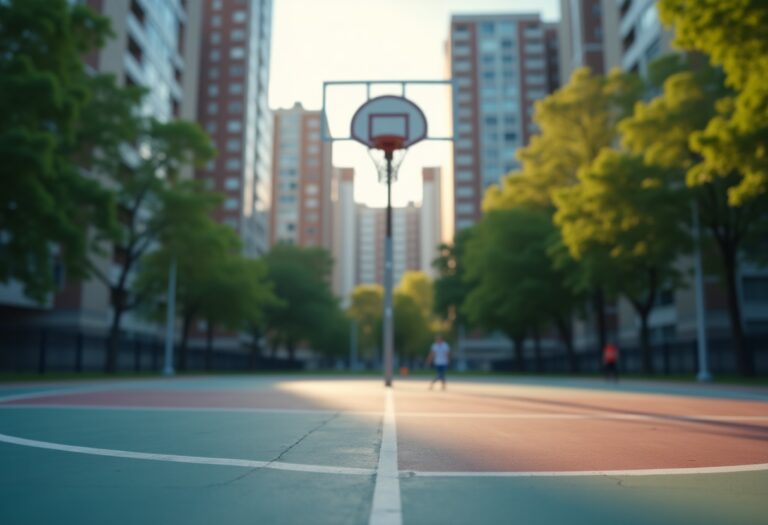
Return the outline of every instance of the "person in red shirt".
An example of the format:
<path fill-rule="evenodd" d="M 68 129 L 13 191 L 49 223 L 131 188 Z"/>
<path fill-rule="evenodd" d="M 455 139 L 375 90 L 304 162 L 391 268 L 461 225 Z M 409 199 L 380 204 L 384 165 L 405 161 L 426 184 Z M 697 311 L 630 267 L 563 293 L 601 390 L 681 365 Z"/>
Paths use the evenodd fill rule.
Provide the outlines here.
<path fill-rule="evenodd" d="M 618 348 L 609 340 L 606 344 L 603 350 L 603 363 L 606 376 L 606 379 L 611 380 L 618 381 L 617 360 L 618 362 Z"/>

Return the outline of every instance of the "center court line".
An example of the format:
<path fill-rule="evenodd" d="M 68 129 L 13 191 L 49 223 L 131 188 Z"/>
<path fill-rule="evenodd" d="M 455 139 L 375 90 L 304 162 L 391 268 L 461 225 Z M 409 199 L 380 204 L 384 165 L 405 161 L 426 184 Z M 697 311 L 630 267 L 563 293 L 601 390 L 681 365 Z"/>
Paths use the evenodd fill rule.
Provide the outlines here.
<path fill-rule="evenodd" d="M 386 398 L 382 429 L 382 438 L 372 507 L 369 521 L 369 525 L 402 525 L 402 515 L 397 450 L 396 426 L 393 393 L 392 387 L 387 387 L 386 392 Z"/>

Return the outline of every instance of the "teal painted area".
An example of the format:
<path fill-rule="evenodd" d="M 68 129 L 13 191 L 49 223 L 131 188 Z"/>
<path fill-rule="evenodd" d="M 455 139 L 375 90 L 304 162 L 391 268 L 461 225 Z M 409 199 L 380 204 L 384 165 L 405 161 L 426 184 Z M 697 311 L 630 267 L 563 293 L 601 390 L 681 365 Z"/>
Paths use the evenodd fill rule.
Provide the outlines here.
<path fill-rule="evenodd" d="M 358 524 L 367 522 L 373 493 L 374 479 L 368 476 L 341 476 L 230 467 L 191 465 L 99 457 L 33 449 L 0 444 L 0 524 L 33 524 L 69 523 L 82 525 L 173 524 L 195 525 L 260 523 L 265 524 L 295 523 L 308 524 Z"/>
<path fill-rule="evenodd" d="M 0 433 L 31 439 L 70 445 L 153 453 L 258 460 L 267 461 L 279 458 L 283 461 L 312 464 L 366 468 L 374 468 L 378 460 L 378 436 L 380 419 L 337 414 L 253 413 L 248 412 L 147 410 L 0 408 Z"/>
<path fill-rule="evenodd" d="M 451 523 L 581 525 L 611 524 L 634 525 L 676 524 L 717 525 L 754 525 L 765 522 L 768 511 L 768 472 L 687 476 L 535 478 L 406 478 L 401 481 L 401 495 L 403 504 L 404 524 L 446 524 Z"/>

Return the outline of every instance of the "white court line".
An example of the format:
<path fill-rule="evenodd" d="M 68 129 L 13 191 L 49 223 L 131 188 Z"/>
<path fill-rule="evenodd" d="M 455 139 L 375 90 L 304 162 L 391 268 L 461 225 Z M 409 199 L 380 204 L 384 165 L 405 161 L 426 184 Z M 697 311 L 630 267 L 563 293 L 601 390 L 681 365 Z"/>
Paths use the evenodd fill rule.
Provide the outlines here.
<path fill-rule="evenodd" d="M 26 439 L 8 435 L 0 434 L 0 442 L 38 448 L 84 454 L 122 458 L 183 463 L 259 468 L 317 473 L 359 475 L 371 476 L 376 472 L 372 469 L 349 467 L 338 467 L 252 460 L 224 458 L 219 458 L 148 453 L 119 450 L 77 446 Z"/>
<path fill-rule="evenodd" d="M 666 475 L 691 475 L 747 472 L 768 470 L 768 463 L 752 464 L 714 467 L 700 467 L 645 469 L 611 470 L 567 471 L 517 471 L 479 472 L 401 471 L 401 477 L 407 478 L 412 477 L 571 477 L 594 476 L 643 476 Z"/>
<path fill-rule="evenodd" d="M 369 521 L 369 525 L 402 525 L 402 514 L 399 479 L 395 414 L 394 407 L 393 391 L 390 386 L 386 391 L 385 411 L 382 428 L 382 438 L 372 507 Z"/>

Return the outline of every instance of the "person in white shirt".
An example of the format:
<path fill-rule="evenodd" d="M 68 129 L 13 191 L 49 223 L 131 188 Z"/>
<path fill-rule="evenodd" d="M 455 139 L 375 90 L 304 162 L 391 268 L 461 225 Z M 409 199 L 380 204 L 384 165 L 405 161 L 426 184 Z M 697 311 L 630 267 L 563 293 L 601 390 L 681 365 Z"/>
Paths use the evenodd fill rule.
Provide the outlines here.
<path fill-rule="evenodd" d="M 450 346 L 443 340 L 442 336 L 438 334 L 431 348 L 427 361 L 427 365 L 434 364 L 436 372 L 436 376 L 430 384 L 429 389 L 433 388 L 435 382 L 439 380 L 442 382 L 442 389 L 445 390 L 446 386 L 446 372 L 450 359 Z"/>

